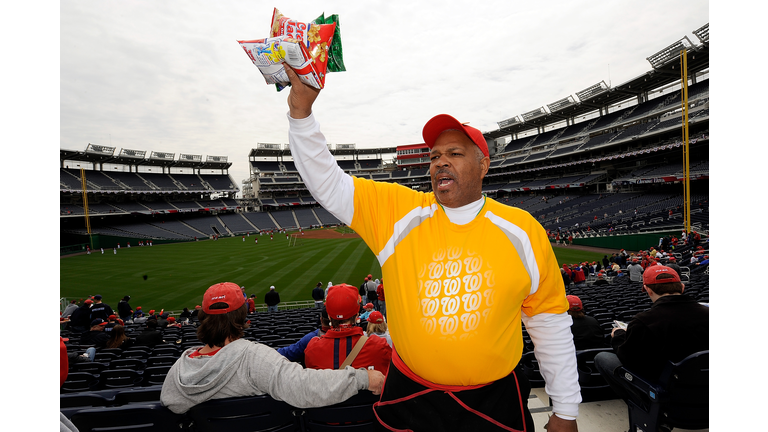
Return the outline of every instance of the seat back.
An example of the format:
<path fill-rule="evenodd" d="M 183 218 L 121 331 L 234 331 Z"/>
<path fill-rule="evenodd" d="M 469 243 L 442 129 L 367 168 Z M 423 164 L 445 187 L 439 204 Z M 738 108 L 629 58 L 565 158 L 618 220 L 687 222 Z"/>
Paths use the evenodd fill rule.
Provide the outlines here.
<path fill-rule="evenodd" d="M 379 424 L 373 410 L 373 404 L 378 401 L 379 397 L 367 391 L 361 391 L 356 395 L 341 403 L 326 407 L 305 409 L 300 417 L 302 422 L 302 430 L 316 432 L 353 431 L 363 431 L 376 430 Z"/>
<path fill-rule="evenodd" d="M 67 378 L 60 390 L 65 393 L 70 392 L 77 392 L 96 389 L 99 384 L 99 379 L 94 374 L 87 372 L 72 372 L 67 375 Z"/>
<path fill-rule="evenodd" d="M 154 403 L 135 404 L 113 407 L 104 407 L 80 410 L 73 414 L 70 419 L 80 432 L 97 432 L 118 430 L 114 427 L 119 424 L 120 430 L 140 431 L 169 431 L 181 429 L 182 416 L 173 413 L 158 402 Z"/>
<path fill-rule="evenodd" d="M 284 402 L 275 400 L 268 395 L 243 397 L 210 400 L 191 408 L 186 414 L 192 422 L 194 430 L 199 432 L 260 431 L 279 431 L 284 432 L 301 430 L 298 419 L 294 416 L 293 407 Z"/>
<path fill-rule="evenodd" d="M 131 387 L 141 384 L 142 377 L 136 370 L 130 369 L 112 369 L 102 371 L 99 377 L 104 388 L 116 388 Z"/>
<path fill-rule="evenodd" d="M 708 427 L 709 409 L 709 351 L 702 351 L 691 355 L 674 365 L 668 379 L 665 392 L 661 400 L 661 411 L 667 422 L 676 427 L 689 429 L 704 428 Z"/>
<path fill-rule="evenodd" d="M 630 425 L 630 431 L 638 427 L 644 430 L 655 430 L 661 424 L 679 428 L 696 429 L 708 428 L 709 412 L 709 350 L 693 353 L 678 363 L 668 363 L 657 382 L 651 382 L 622 367 L 617 369 L 616 373 L 637 390 L 638 394 L 644 395 L 644 404 L 631 399 L 627 401 Z"/>

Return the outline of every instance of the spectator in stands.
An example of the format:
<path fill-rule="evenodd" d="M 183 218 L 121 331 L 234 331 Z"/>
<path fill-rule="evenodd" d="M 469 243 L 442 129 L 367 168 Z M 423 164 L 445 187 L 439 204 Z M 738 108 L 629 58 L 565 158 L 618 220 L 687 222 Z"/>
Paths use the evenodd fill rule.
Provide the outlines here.
<path fill-rule="evenodd" d="M 108 322 L 100 318 L 95 318 L 90 324 L 90 330 L 82 335 L 79 342 L 82 345 L 92 345 L 97 348 L 104 348 L 110 336 L 104 332 L 104 328 Z"/>
<path fill-rule="evenodd" d="M 93 305 L 90 310 L 90 320 L 100 318 L 106 322 L 109 316 L 115 314 L 110 306 L 102 302 L 102 295 L 94 295 L 93 298 Z"/>
<path fill-rule="evenodd" d="M 315 302 L 315 308 L 322 308 L 325 296 L 325 292 L 322 288 L 322 282 L 318 282 L 312 291 L 312 297 Z"/>
<path fill-rule="evenodd" d="M 583 267 L 577 264 L 573 266 L 572 273 L 572 280 L 574 284 L 574 287 L 582 287 L 586 286 L 586 278 L 583 269 Z"/>
<path fill-rule="evenodd" d="M 185 307 L 179 317 L 179 321 L 182 322 L 188 321 L 192 316 L 192 314 L 187 307 Z"/>
<path fill-rule="evenodd" d="M 606 347 L 605 336 L 602 328 L 597 320 L 593 317 L 586 315 L 583 309 L 583 305 L 579 297 L 574 295 L 565 296 L 569 303 L 569 309 L 568 313 L 574 321 L 570 328 L 573 335 L 574 343 L 576 350 L 581 350 Z"/>
<path fill-rule="evenodd" d="M 644 270 L 642 266 L 638 262 L 636 258 L 627 266 L 627 270 L 629 274 L 630 280 L 633 282 L 642 283 L 642 275 Z"/>
<path fill-rule="evenodd" d="M 366 334 L 369 336 L 374 335 L 384 338 L 391 348 L 393 345 L 384 316 L 380 311 L 374 311 L 369 315 L 367 319 L 368 323 L 366 330 Z"/>
<path fill-rule="evenodd" d="M 614 352 L 599 353 L 594 360 L 596 367 L 612 388 L 620 397 L 626 400 L 632 395 L 621 379 L 613 375 L 616 369 L 622 366 L 651 381 L 656 381 L 668 361 L 677 362 L 691 354 L 709 349 L 709 308 L 698 303 L 695 299 L 683 294 L 684 288 L 679 276 L 672 268 L 656 265 L 647 268 L 643 276 L 643 290 L 653 303 L 649 310 L 639 313 L 630 321 L 626 331 L 619 328 L 613 329 L 611 342 Z"/>
<path fill-rule="evenodd" d="M 372 275 L 368 274 L 368 280 L 366 283 L 366 287 L 367 303 L 372 303 L 374 310 L 378 310 L 378 296 L 376 290 L 378 286 L 378 282 L 374 281 Z"/>
<path fill-rule="evenodd" d="M 561 268 L 560 270 L 564 285 L 566 288 L 570 287 L 571 283 L 572 283 L 571 279 L 569 275 L 571 274 L 570 272 L 566 271 L 566 268 Z"/>
<path fill-rule="evenodd" d="M 367 283 L 369 279 L 367 278 L 370 276 L 366 276 L 363 282 L 359 288 L 359 294 L 361 298 L 361 304 L 365 304 L 368 303 L 367 296 Z M 328 289 L 326 289 L 326 295 L 327 297 L 327 293 Z"/>
<path fill-rule="evenodd" d="M 158 329 L 164 329 L 168 326 L 168 322 L 167 319 L 169 315 L 169 313 L 165 312 L 161 312 L 157 318 L 157 325 Z"/>
<path fill-rule="evenodd" d="M 72 300 L 66 307 L 62 313 L 60 318 L 68 318 L 78 307 L 77 302 L 76 300 Z"/>
<path fill-rule="evenodd" d="M 134 339 L 129 337 L 126 335 L 124 326 L 120 325 L 116 325 L 109 334 L 109 339 L 106 343 L 106 348 L 115 348 L 126 349 L 132 347 L 136 341 Z"/>
<path fill-rule="evenodd" d="M 130 296 L 126 295 L 122 300 L 120 300 L 117 306 L 118 312 L 119 317 L 124 321 L 130 320 L 132 315 L 133 311 L 128 301 L 130 300 Z"/>
<path fill-rule="evenodd" d="M 257 295 L 253 294 L 247 300 L 247 305 L 248 313 L 250 314 L 255 313 L 256 309 L 255 306 L 255 302 L 256 296 Z"/>
<path fill-rule="evenodd" d="M 277 306 L 280 302 L 280 298 L 279 293 L 277 293 L 274 286 L 270 286 L 270 290 L 265 296 L 264 300 L 268 307 L 268 312 L 278 312 L 278 306 Z"/>
<path fill-rule="evenodd" d="M 386 307 L 384 290 L 383 281 L 383 276 L 379 281 L 376 292 L 377 292 L 378 299 L 379 311 L 382 315 L 386 316 Z"/>
<path fill-rule="evenodd" d="M 370 366 L 384 374 L 388 371 L 392 350 L 385 339 L 377 338 L 364 339 L 355 356 L 355 349 L 364 333 L 362 328 L 356 325 L 359 308 L 358 300 L 359 296 L 357 288 L 346 284 L 331 287 L 326 302 L 327 312 L 330 319 L 331 329 L 321 337 L 312 339 L 305 350 L 305 363 L 307 368 L 320 369 L 339 369 L 348 356 L 352 357 L 351 365 L 355 368 L 366 368 Z"/>
<path fill-rule="evenodd" d="M 158 325 L 157 320 L 153 319 L 148 319 L 146 323 L 146 328 L 140 333 L 136 336 L 135 345 L 138 346 L 146 346 L 153 348 L 158 345 L 165 343 L 162 333 L 157 329 Z"/>
<path fill-rule="evenodd" d="M 364 309 L 363 313 L 360 314 L 360 319 L 363 320 L 367 320 L 368 316 L 374 311 L 374 307 L 372 303 L 368 303 L 364 305 Z"/>
<path fill-rule="evenodd" d="M 118 320 L 116 315 L 112 314 L 107 319 L 107 323 L 104 328 L 104 331 L 108 333 L 111 332 L 114 327 L 119 324 Z"/>
<path fill-rule="evenodd" d="M 598 272 L 597 279 L 593 284 L 593 286 L 595 286 L 608 285 L 609 283 L 605 277 L 605 273 L 601 271 L 602 272 Z"/>
<path fill-rule="evenodd" d="M 609 260 L 607 255 L 604 255 L 603 259 L 602 260 L 603 268 L 605 269 L 609 268 L 611 261 Z"/>
<path fill-rule="evenodd" d="M 419 192 L 399 185 L 351 177 L 337 166 L 311 110 L 319 91 L 303 84 L 294 71 L 284 66 L 292 84 L 288 100 L 289 139 L 294 162 L 309 191 L 322 206 L 362 237 L 378 258 L 388 279 L 388 308 L 397 319 L 389 323 L 392 337 L 401 356 L 393 355 L 385 389 L 376 410 L 379 421 L 391 428 L 419 430 L 461 429 L 481 430 L 488 416 L 508 428 L 533 430 L 534 424 L 526 403 L 530 389 L 516 378 L 521 369 L 515 370 L 523 351 L 521 319 L 535 344 L 537 357 L 551 397 L 554 415 L 549 419 L 548 432 L 575 431 L 580 398 L 574 349 L 567 303 L 555 256 L 542 227 L 529 213 L 501 204 L 482 195 L 482 181 L 490 166 L 487 143 L 478 129 L 464 125 L 449 115 L 438 115 L 427 122 L 421 134 L 430 150 L 430 175 L 433 192 Z M 486 270 L 495 276 L 496 290 L 502 290 L 504 300 L 479 298 L 484 293 L 491 294 L 484 285 L 465 299 L 479 301 L 476 314 L 486 313 L 489 319 L 479 327 L 473 318 L 461 322 L 458 309 L 465 300 L 446 294 L 462 288 L 448 282 L 473 278 L 477 283 Z M 480 403 L 471 408 L 477 411 L 456 410 L 452 391 L 461 391 L 462 397 L 475 397 Z M 427 416 L 420 401 L 434 409 Z"/>
<path fill-rule="evenodd" d="M 304 351 L 312 338 L 317 337 L 322 337 L 331 328 L 330 323 L 325 306 L 321 304 L 320 326 L 321 327 L 308 333 L 295 343 L 287 347 L 282 347 L 277 349 L 278 353 L 279 353 L 291 361 L 304 361 Z"/>
<path fill-rule="evenodd" d="M 246 305 L 237 285 L 228 281 L 210 286 L 203 297 L 203 307 L 199 315 L 201 324 L 197 332 L 198 339 L 205 345 L 187 349 L 169 371 L 161 390 L 160 401 L 174 413 L 185 413 L 193 406 L 212 399 L 269 394 L 273 399 L 280 400 L 299 408 L 319 407 L 339 403 L 365 389 L 371 390 L 375 394 L 379 394 L 383 383 L 383 376 L 380 372 L 348 368 L 336 371 L 319 371 L 303 368 L 297 363 L 291 362 L 268 346 L 243 339 L 243 330 L 248 327 Z"/>
<path fill-rule="evenodd" d="M 201 306 L 200 305 L 196 305 L 195 309 L 191 312 L 191 317 L 193 318 L 198 317 L 199 311 L 201 310 Z"/>

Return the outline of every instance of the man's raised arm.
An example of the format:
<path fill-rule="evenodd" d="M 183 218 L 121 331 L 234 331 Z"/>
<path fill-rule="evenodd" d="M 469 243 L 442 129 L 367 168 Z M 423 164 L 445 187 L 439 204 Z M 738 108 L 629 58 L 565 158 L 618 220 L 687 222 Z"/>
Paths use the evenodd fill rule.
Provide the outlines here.
<path fill-rule="evenodd" d="M 312 114 L 312 105 L 319 94 L 320 90 L 302 83 L 297 74 L 288 66 L 284 64 L 288 76 L 291 82 L 291 89 L 287 100 L 289 108 L 289 140 L 291 153 L 298 171 L 311 194 L 324 208 L 345 224 L 351 224 L 354 213 L 354 185 L 352 177 L 346 174 L 338 165 L 328 149 L 326 140 L 320 130 L 319 125 Z"/>

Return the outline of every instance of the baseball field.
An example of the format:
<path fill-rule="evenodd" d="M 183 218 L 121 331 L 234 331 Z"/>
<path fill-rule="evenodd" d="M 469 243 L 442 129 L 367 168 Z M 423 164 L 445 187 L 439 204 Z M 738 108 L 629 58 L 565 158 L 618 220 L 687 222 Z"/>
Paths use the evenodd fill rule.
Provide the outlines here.
<path fill-rule="evenodd" d="M 299 238 L 296 246 L 290 246 L 284 234 L 275 235 L 272 241 L 269 236 L 250 235 L 243 240 L 241 236 L 193 242 L 127 248 L 123 247 L 114 253 L 112 249 L 60 258 L 60 296 L 72 301 L 101 293 L 105 302 L 114 308 L 123 296 L 131 295 L 131 307 L 142 306 L 143 310 L 179 310 L 200 304 L 201 296 L 209 286 L 219 282 L 228 281 L 245 287 L 248 295 L 257 294 L 256 304 L 262 304 L 264 295 L 273 284 L 284 301 L 311 300 L 311 290 L 320 281 L 324 288 L 330 280 L 335 284 L 345 282 L 358 287 L 366 275 L 371 274 L 376 278 L 381 277 L 381 269 L 373 254 L 364 242 L 356 235 L 333 230 L 309 231 Z M 603 253 L 578 250 L 570 248 L 554 248 L 560 264 L 602 259 Z"/>

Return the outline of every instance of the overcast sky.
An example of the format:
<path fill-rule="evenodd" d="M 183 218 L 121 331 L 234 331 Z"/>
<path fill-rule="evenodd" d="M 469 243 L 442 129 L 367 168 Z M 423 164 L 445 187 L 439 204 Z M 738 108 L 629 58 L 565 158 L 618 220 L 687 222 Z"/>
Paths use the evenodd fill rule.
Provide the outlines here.
<path fill-rule="evenodd" d="M 497 122 L 556 101 L 603 80 L 618 85 L 651 69 L 646 58 L 685 36 L 695 43 L 700 41 L 690 32 L 709 22 L 709 4 L 705 1 L 655 0 L 633 1 L 544 1 L 540 2 L 478 1 L 405 2 L 385 1 L 288 1 L 277 3 L 246 1 L 70 1 L 60 2 L 60 148 L 83 151 L 89 143 L 139 150 L 224 156 L 233 164 L 229 172 L 238 184 L 248 176 L 248 152 L 259 143 L 287 143 L 287 91 L 278 92 L 266 82 L 236 41 L 268 37 L 273 6 L 292 19 L 310 21 L 322 13 L 339 14 L 346 72 L 331 73 L 313 109 L 330 143 L 355 143 L 361 149 L 423 142 L 420 129 L 435 114 L 448 113 L 484 131 L 497 129 Z"/>

